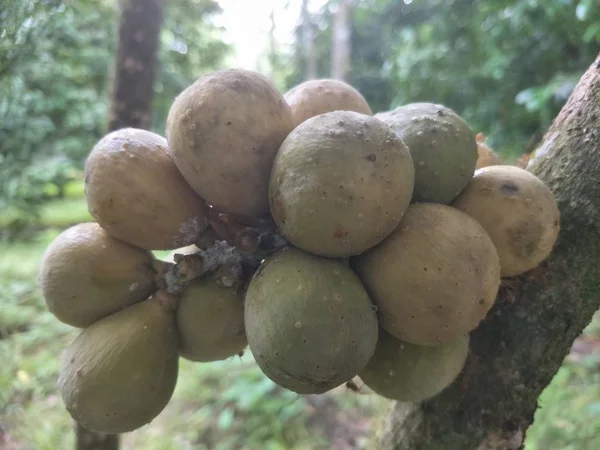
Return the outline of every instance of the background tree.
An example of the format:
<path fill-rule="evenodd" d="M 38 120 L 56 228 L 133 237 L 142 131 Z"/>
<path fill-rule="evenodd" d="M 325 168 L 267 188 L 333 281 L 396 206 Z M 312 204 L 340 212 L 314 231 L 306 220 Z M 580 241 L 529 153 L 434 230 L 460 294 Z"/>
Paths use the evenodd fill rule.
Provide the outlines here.
<path fill-rule="evenodd" d="M 317 78 L 317 66 L 316 55 L 314 49 L 314 26 L 309 9 L 309 0 L 303 0 L 301 8 L 301 20 L 300 24 L 301 36 L 302 54 L 303 58 L 302 63 L 304 66 L 304 76 L 306 80 Z"/>
<path fill-rule="evenodd" d="M 151 122 L 155 75 L 157 69 L 159 37 L 163 19 L 163 0 L 129 0 L 121 3 L 121 16 L 119 25 L 118 42 L 114 78 L 112 84 L 111 104 L 109 113 L 108 132 L 126 127 L 148 128 Z"/>
<path fill-rule="evenodd" d="M 350 69 L 351 51 L 352 19 L 352 6 L 350 0 L 340 0 L 337 6 L 337 10 L 334 15 L 333 32 L 331 58 L 331 77 L 340 80 L 346 80 Z"/>
<path fill-rule="evenodd" d="M 456 110 L 478 131 L 482 131 L 491 138 L 488 142 L 512 162 L 519 155 L 532 149 L 566 100 L 589 61 L 593 59 L 600 43 L 600 11 L 593 0 L 534 0 L 521 2 L 512 0 L 489 1 L 455 0 L 450 6 L 439 0 L 404 2 L 389 0 L 363 0 L 354 4 L 352 18 L 352 53 L 348 81 L 359 89 L 375 111 L 388 110 L 402 104 L 419 101 L 431 101 L 444 104 Z M 325 5 L 319 14 L 315 45 L 319 78 L 329 76 L 327 64 L 331 57 L 330 50 L 336 2 L 332 0 Z M 288 77 L 286 89 L 303 80 L 301 65 Z"/>

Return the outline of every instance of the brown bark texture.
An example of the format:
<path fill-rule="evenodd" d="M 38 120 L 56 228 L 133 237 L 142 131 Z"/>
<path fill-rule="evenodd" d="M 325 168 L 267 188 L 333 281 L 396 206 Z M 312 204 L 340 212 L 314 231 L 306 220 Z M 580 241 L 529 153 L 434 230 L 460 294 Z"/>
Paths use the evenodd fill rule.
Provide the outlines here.
<path fill-rule="evenodd" d="M 119 25 L 119 33 L 111 102 L 108 124 L 109 132 L 126 127 L 131 127 L 147 129 L 150 125 L 155 75 L 158 62 L 158 51 L 160 32 L 163 19 L 163 0 L 123 0 L 121 4 L 121 15 Z M 119 450 L 119 435 L 112 435 L 93 432 L 76 423 L 76 450 Z"/>
<path fill-rule="evenodd" d="M 126 127 L 132 127 L 146 129 L 150 126 L 154 83 L 158 59 L 159 34 L 163 19 L 163 0 L 126 0 L 121 3 L 121 16 L 119 26 L 119 35 L 108 127 L 110 131 Z"/>
<path fill-rule="evenodd" d="M 76 424 L 76 450 L 118 450 L 119 446 L 119 435 L 115 435 L 103 434 L 90 431 L 78 424 Z"/>
<path fill-rule="evenodd" d="M 537 268 L 525 274 L 504 281 L 495 305 L 477 329 L 472 332 L 470 354 L 464 370 L 455 382 L 438 396 L 422 403 L 394 403 L 375 438 L 374 448 L 385 450 L 510 450 L 523 448 L 527 429 L 533 421 L 540 394 L 553 378 L 573 344 L 600 305 L 600 55 L 583 76 L 527 165 L 527 169 L 543 180 L 555 195 L 561 214 L 561 229 L 557 243 L 550 257 Z"/>

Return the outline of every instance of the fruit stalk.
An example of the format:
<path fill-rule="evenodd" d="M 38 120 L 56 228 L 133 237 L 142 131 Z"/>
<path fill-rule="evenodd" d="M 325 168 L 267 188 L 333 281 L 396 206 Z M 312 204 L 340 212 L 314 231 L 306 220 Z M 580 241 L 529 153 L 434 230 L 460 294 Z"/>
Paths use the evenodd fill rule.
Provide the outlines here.
<path fill-rule="evenodd" d="M 262 261 L 287 245 L 287 240 L 278 234 L 273 227 L 261 226 L 256 227 L 245 227 L 235 235 L 234 244 L 221 239 L 217 239 L 197 252 L 190 254 L 174 254 L 174 263 L 164 262 L 158 264 L 157 283 L 160 289 L 169 294 L 174 295 L 181 295 L 191 281 L 206 274 L 216 272 L 218 283 L 225 287 L 229 287 L 239 284 L 245 286 Z"/>

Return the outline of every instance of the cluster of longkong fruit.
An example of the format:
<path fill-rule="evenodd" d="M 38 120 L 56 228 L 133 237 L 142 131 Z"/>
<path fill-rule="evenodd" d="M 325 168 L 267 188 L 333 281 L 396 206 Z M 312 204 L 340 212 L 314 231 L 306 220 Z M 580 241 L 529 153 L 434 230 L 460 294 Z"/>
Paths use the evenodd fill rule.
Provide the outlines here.
<path fill-rule="evenodd" d="M 375 393 L 399 401 L 420 401 L 440 394 L 462 371 L 469 349 L 469 332 L 476 328 L 494 303 L 501 280 L 533 269 L 549 255 L 559 232 L 559 212 L 553 195 L 537 177 L 519 167 L 501 164 L 497 157 L 453 110 L 439 104 L 413 103 L 375 115 L 357 89 L 336 80 L 309 80 L 283 95 L 260 74 L 243 70 L 223 70 L 202 77 L 176 97 L 167 118 L 166 138 L 145 130 L 128 128 L 108 133 L 93 147 L 85 164 L 85 197 L 95 222 L 78 224 L 64 231 L 47 248 L 41 271 L 41 284 L 48 309 L 62 322 L 83 329 L 62 356 L 58 385 L 67 410 L 83 426 L 99 432 L 120 433 L 134 430 L 153 420 L 169 402 L 177 382 L 179 357 L 198 362 L 221 360 L 237 355 L 248 346 L 263 373 L 277 384 L 299 394 L 321 394 L 358 377 Z M 151 251 L 174 250 L 170 257 L 160 261 Z"/>

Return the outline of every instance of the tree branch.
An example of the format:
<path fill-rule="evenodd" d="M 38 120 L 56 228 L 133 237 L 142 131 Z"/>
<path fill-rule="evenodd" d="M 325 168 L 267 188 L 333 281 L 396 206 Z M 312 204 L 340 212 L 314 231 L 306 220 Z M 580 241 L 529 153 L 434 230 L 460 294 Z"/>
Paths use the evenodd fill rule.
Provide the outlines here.
<path fill-rule="evenodd" d="M 553 253 L 541 266 L 525 274 L 505 281 L 495 305 L 480 326 L 472 333 L 470 356 L 464 370 L 456 381 L 440 395 L 421 404 L 395 403 L 377 435 L 375 448 L 386 450 L 495 450 L 522 449 L 528 426 L 533 422 L 538 398 L 560 367 L 573 342 L 581 333 L 600 305 L 600 162 L 600 55 L 584 75 L 529 162 L 527 168 L 545 182 L 555 195 L 561 214 L 561 231 Z"/>

